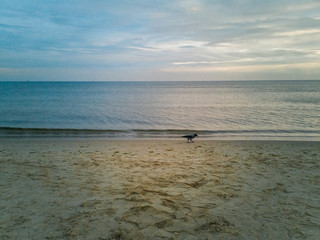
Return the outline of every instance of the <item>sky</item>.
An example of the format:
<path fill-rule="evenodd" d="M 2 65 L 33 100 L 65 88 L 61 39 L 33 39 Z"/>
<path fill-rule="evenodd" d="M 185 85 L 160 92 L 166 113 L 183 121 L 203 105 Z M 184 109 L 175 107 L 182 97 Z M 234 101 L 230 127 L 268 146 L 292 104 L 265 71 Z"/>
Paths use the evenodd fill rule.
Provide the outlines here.
<path fill-rule="evenodd" d="M 0 0 L 0 81 L 154 81 L 269 80 L 320 80 L 320 0 L 314 0 L 151 0 Z"/>

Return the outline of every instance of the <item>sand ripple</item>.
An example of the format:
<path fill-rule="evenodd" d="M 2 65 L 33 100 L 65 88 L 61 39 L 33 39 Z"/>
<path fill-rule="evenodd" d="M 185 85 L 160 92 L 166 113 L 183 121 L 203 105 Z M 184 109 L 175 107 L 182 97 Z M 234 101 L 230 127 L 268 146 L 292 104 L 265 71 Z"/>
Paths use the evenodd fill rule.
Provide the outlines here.
<path fill-rule="evenodd" d="M 279 142 L 234 142 L 198 141 L 192 145 L 181 141 L 96 141 L 92 140 L 60 141 L 51 140 L 37 141 L 18 141 L 0 142 L 1 186 L 0 215 L 0 239 L 316 239 L 320 234 L 320 166 L 319 143 Z"/>

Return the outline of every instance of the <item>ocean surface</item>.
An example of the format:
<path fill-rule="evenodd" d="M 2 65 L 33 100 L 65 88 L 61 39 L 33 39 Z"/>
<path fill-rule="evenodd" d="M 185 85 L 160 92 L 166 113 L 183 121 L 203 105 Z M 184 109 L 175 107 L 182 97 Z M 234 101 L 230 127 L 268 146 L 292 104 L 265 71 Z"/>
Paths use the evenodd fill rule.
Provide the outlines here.
<path fill-rule="evenodd" d="M 188 133 L 197 133 L 202 139 L 248 139 L 320 140 L 320 81 L 234 81 L 232 82 L 0 82 L 0 138 L 43 137 L 82 137 L 105 138 L 175 138 Z"/>

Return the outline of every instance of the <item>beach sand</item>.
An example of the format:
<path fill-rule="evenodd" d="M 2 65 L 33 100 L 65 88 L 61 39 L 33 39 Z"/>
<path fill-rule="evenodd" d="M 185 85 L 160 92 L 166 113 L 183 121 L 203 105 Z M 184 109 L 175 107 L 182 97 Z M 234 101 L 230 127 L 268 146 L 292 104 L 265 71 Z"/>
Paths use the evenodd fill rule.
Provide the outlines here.
<path fill-rule="evenodd" d="M 66 139 L 60 140 L 47 139 L 41 140 L 0 140 L 0 187 L 1 191 L 0 208 L 0 239 L 181 239 L 185 240 L 194 239 L 320 239 L 320 142 L 235 141 L 205 141 L 197 140 L 193 143 L 187 143 L 183 140 L 70 140 Z"/>

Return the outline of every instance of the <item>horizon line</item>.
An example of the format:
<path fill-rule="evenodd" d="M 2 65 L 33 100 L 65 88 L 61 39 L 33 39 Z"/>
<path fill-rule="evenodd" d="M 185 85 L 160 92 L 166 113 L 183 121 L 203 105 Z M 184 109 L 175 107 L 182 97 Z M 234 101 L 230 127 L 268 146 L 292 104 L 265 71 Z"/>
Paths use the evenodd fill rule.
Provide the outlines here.
<path fill-rule="evenodd" d="M 39 82 L 43 83 L 48 82 L 120 82 L 168 82 L 218 82 L 257 82 L 268 81 L 272 82 L 279 81 L 320 81 L 320 79 L 265 79 L 261 80 L 257 79 L 243 79 L 239 80 L 47 80 L 3 80 L 5 81 L 0 80 L 0 84 L 2 82 L 28 82 L 32 83 Z"/>

